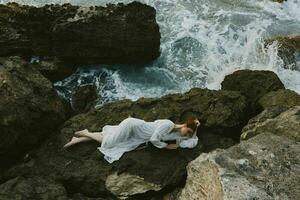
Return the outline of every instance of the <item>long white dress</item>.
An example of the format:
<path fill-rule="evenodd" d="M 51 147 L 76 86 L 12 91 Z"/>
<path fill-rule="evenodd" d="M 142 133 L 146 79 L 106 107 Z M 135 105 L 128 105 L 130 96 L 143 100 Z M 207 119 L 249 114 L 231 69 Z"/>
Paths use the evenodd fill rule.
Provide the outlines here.
<path fill-rule="evenodd" d="M 132 117 L 128 117 L 122 121 L 119 125 L 105 125 L 102 129 L 103 139 L 100 147 L 96 148 L 104 154 L 104 158 L 110 163 L 111 163 L 119 159 L 124 153 L 132 150 L 138 147 L 140 144 L 145 143 L 150 141 L 153 145 L 159 148 L 163 148 L 167 146 L 167 143 L 163 141 L 176 140 L 176 144 L 177 144 L 182 148 L 192 148 L 196 146 L 198 142 L 198 138 L 195 133 L 192 138 L 184 137 L 180 136 L 179 131 L 172 131 L 175 125 L 171 120 L 167 119 L 158 119 L 154 121 L 150 122 L 140 119 Z"/>

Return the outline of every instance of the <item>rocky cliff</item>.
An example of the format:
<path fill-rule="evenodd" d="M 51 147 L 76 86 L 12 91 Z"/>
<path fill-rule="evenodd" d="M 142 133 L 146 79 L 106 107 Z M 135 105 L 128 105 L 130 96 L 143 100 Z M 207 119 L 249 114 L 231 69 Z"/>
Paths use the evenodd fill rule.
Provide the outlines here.
<path fill-rule="evenodd" d="M 243 96 L 243 91 L 213 90 L 194 88 L 185 93 L 171 94 L 158 98 L 141 98 L 136 101 L 132 101 L 127 99 L 107 104 L 99 108 L 95 108 L 86 113 L 76 115 L 59 126 L 59 130 L 47 129 L 49 133 L 45 139 L 36 147 L 27 150 L 22 160 L 17 164 L 1 172 L 0 199 L 15 199 L 18 195 L 23 198 L 66 199 L 129 199 L 159 199 L 163 197 L 173 199 L 240 199 L 254 197 L 262 198 L 285 197 L 291 199 L 297 195 L 298 168 L 297 159 L 299 148 L 298 142 L 299 138 L 299 103 L 297 94 L 285 95 L 268 107 L 262 106 L 263 112 L 248 122 L 250 116 L 246 113 L 253 107 L 249 102 L 254 99 L 258 102 L 267 102 L 266 99 L 276 99 L 271 90 L 262 91 L 256 96 Z M 65 143 L 69 141 L 75 131 L 86 128 L 91 131 L 100 131 L 105 124 L 117 124 L 129 115 L 149 121 L 164 118 L 172 120 L 176 123 L 180 123 L 188 116 L 197 116 L 207 119 L 198 131 L 200 141 L 196 148 L 190 149 L 164 150 L 156 148 L 151 145 L 127 153 L 119 160 L 110 165 L 103 159 L 103 155 L 96 149 L 100 145 L 95 141 L 78 144 L 66 149 L 62 148 Z M 39 105 L 35 104 L 30 107 L 35 110 L 48 107 L 56 100 Z M 50 85 L 48 80 L 42 77 L 36 69 L 30 73 Z M 256 82 L 261 76 L 249 76 L 244 81 Z M 31 137 L 39 137 L 39 132 L 30 131 L 23 133 Z M 17 59 L 15 65 L 24 71 L 27 67 L 18 65 Z M 19 73 L 11 71 L 6 72 L 7 76 Z M 273 91 L 279 94 L 287 90 L 282 89 Z M 1 133 L 3 138 L 13 142 L 9 137 Z M 7 130 L 16 132 L 14 125 Z M 272 75 L 274 81 L 278 81 L 277 75 Z M 251 138 L 238 144 L 240 136 L 243 140 Z M 29 88 L 37 87 L 33 81 Z M 269 74 L 270 72 L 261 71 L 256 73 Z M 45 115 L 46 119 L 51 120 L 50 115 Z M 24 80 L 23 76 L 19 75 L 19 80 Z M 255 73 L 247 70 L 243 73 Z M 12 102 L 15 107 L 19 102 Z M 39 87 L 47 87 L 38 83 Z M 13 60 L 9 58 L 4 63 Z M 25 139 L 19 142 L 27 143 Z M 5 63 L 2 68 L 7 68 Z M 236 75 L 231 75 L 232 80 Z M 268 86 L 270 82 L 264 82 Z M 38 92 L 33 93 L 38 96 Z"/>
<path fill-rule="evenodd" d="M 23 55 L 28 57 L 35 56 L 54 56 L 67 63 L 86 64 L 97 64 L 101 63 L 112 64 L 144 63 L 149 62 L 156 58 L 160 55 L 160 33 L 155 17 L 156 13 L 154 8 L 138 2 L 133 2 L 126 5 L 122 4 L 110 4 L 105 7 L 85 7 L 73 6 L 69 4 L 59 5 L 46 5 L 42 7 L 36 7 L 21 5 L 15 3 L 11 3 L 6 5 L 0 5 L 0 56 Z"/>
<path fill-rule="evenodd" d="M 299 155 L 300 95 L 286 88 L 275 73 L 268 71 L 239 70 L 225 77 L 221 90 L 211 90 L 200 88 L 193 88 L 186 92 L 166 95 L 159 98 L 141 98 L 136 101 L 127 99 L 109 103 L 97 108 L 92 106 L 97 94 L 93 85 L 83 86 L 73 93 L 72 106 L 62 99 L 54 89 L 51 81 L 62 79 L 72 73 L 75 69 L 72 63 L 136 63 L 148 62 L 159 56 L 159 30 L 155 20 L 155 11 L 152 7 L 136 2 L 127 5 L 121 4 L 87 8 L 69 5 L 47 5 L 40 8 L 15 4 L 0 5 L 0 47 L 0 58 L 0 200 L 21 199 L 50 199 L 71 200 L 92 199 L 96 200 L 109 199 L 132 199 L 153 200 L 168 199 L 173 200 L 212 199 L 297 199 L 300 195 L 299 191 L 300 173 Z M 101 131 L 104 124 L 116 125 L 130 115 L 148 121 L 159 119 L 169 119 L 176 123 L 182 123 L 189 116 L 197 116 L 207 120 L 198 129 L 199 144 L 194 148 L 170 150 L 156 148 L 149 143 L 123 155 L 121 159 L 111 164 L 105 161 L 102 154 L 97 148 L 101 145 L 95 141 L 84 142 L 64 149 L 63 145 L 70 140 L 75 132 L 86 128 L 90 131 Z M 36 63 L 28 63 L 32 55 L 39 56 L 41 60 Z"/>

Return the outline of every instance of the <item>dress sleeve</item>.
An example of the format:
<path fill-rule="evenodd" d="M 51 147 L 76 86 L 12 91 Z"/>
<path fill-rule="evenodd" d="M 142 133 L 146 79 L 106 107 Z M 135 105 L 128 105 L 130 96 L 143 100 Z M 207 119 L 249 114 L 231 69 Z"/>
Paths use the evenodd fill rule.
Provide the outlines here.
<path fill-rule="evenodd" d="M 194 137 L 186 139 L 180 140 L 178 143 L 178 145 L 182 148 L 194 148 L 198 143 L 198 138 L 199 137 L 195 136 Z"/>
<path fill-rule="evenodd" d="M 164 120 L 160 122 L 154 131 L 150 139 L 150 142 L 155 146 L 159 148 L 165 148 L 168 144 L 164 142 L 161 141 L 162 136 L 165 134 L 169 133 L 174 127 L 174 123 L 170 120 Z"/>

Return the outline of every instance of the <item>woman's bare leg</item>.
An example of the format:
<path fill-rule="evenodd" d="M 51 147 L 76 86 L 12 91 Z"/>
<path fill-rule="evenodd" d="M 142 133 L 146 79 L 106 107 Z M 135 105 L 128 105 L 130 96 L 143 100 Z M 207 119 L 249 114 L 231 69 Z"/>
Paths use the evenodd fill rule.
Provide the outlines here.
<path fill-rule="evenodd" d="M 74 134 L 81 137 L 88 137 L 97 141 L 101 143 L 102 142 L 102 138 L 103 138 L 102 132 L 90 132 L 86 129 L 80 131 L 76 131 Z"/>
<path fill-rule="evenodd" d="M 81 138 L 76 137 L 72 137 L 71 141 L 70 141 L 63 146 L 65 148 L 75 144 L 87 141 L 91 141 L 94 140 L 89 137 L 79 137 Z"/>
<path fill-rule="evenodd" d="M 87 132 L 89 132 L 88 129 L 84 129 L 79 131 L 74 132 L 75 135 L 79 136 L 83 136 L 82 133 Z"/>
<path fill-rule="evenodd" d="M 103 137 L 102 132 L 82 132 L 81 131 L 80 136 L 84 137 L 88 137 L 97 141 L 100 143 L 102 142 Z"/>

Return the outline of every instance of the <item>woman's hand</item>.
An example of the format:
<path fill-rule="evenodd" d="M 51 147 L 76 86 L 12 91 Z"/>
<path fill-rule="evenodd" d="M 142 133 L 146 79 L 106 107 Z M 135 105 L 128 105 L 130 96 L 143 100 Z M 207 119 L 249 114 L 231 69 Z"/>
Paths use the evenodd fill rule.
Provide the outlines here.
<path fill-rule="evenodd" d="M 172 150 L 173 149 L 177 149 L 179 146 L 176 144 L 169 144 L 165 147 L 168 149 Z"/>
<path fill-rule="evenodd" d="M 198 127 L 200 125 L 200 121 L 197 119 L 194 120 Z"/>

